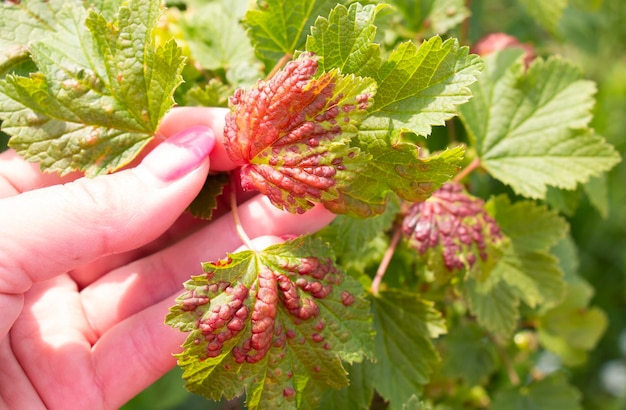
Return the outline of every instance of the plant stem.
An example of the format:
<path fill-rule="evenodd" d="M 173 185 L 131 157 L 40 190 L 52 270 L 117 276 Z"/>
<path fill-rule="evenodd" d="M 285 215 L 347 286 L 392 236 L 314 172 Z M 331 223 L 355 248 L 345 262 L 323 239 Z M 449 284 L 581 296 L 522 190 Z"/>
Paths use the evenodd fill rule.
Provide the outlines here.
<path fill-rule="evenodd" d="M 290 53 L 287 53 L 282 57 L 272 69 L 268 75 L 266 76 L 265 81 L 266 81 L 270 80 L 284 65 L 294 56 Z"/>
<path fill-rule="evenodd" d="M 251 240 L 245 231 L 241 223 L 241 220 L 239 216 L 236 196 L 237 188 L 233 174 L 231 172 L 230 177 L 230 206 L 236 231 L 245 246 L 256 253 L 256 250 Z"/>
<path fill-rule="evenodd" d="M 521 382 L 519 376 L 514 368 L 509 356 L 504 349 L 492 334 L 489 337 L 496 347 L 496 349 L 500 357 L 507 372 L 510 381 L 513 386 L 519 386 Z"/>
<path fill-rule="evenodd" d="M 453 179 L 453 181 L 458 182 L 460 182 L 473 171 L 481 166 L 481 163 L 480 158 L 476 157 L 470 164 L 459 172 Z"/>
<path fill-rule="evenodd" d="M 375 296 L 378 295 L 380 285 L 388 267 L 402 234 L 401 226 L 398 226 L 395 231 L 390 244 L 385 253 L 382 259 L 378 268 L 375 276 L 372 282 L 371 288 L 372 292 Z"/>

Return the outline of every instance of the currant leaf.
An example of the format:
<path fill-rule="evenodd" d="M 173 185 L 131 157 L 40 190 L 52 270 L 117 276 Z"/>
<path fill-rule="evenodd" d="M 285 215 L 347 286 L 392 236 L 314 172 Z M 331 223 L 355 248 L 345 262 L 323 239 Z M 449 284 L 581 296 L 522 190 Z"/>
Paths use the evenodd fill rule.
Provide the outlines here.
<path fill-rule="evenodd" d="M 484 385 L 488 379 L 498 368 L 498 356 L 496 348 L 490 339 L 486 336 L 484 331 L 474 322 L 464 321 L 455 326 L 454 331 L 442 338 L 442 343 L 439 344 L 439 351 L 442 358 L 442 374 L 452 379 L 462 379 L 469 386 Z"/>
<path fill-rule="evenodd" d="M 447 182 L 426 201 L 412 204 L 408 210 L 402 224 L 402 231 L 409 241 L 410 246 L 417 250 L 430 269 L 440 275 L 446 271 L 450 274 L 462 270 L 468 270 L 481 277 L 486 277 L 498 260 L 506 243 L 504 235 L 494 219 L 485 209 L 484 201 L 468 194 L 460 183 Z"/>
<path fill-rule="evenodd" d="M 504 281 L 497 272 L 491 272 L 486 280 L 480 281 L 473 278 L 469 278 L 463 282 L 466 297 L 471 311 L 476 317 L 477 321 L 483 328 L 496 335 L 504 337 L 510 336 L 513 331 L 517 326 L 517 322 L 520 315 L 519 310 L 519 298 L 513 291 Z"/>
<path fill-rule="evenodd" d="M 56 31 L 56 27 L 64 18 L 61 14 L 63 7 L 69 1 L 59 0 L 53 0 L 46 2 L 0 2 L 0 51 L 0 75 L 4 75 L 17 65 L 29 59 L 28 43 L 42 40 L 47 36 Z"/>
<path fill-rule="evenodd" d="M 409 30 L 416 34 L 428 33 L 428 35 L 437 34 L 443 34 L 460 23 L 471 14 L 463 0 L 428 0 L 417 2 L 410 0 L 393 0 L 389 2 L 396 7 L 403 19 L 402 24 Z"/>
<path fill-rule="evenodd" d="M 323 399 L 319 407 L 320 409 L 329 410 L 343 410 L 347 409 L 362 410 L 368 410 L 374 396 L 373 376 L 371 366 L 367 366 L 363 363 L 353 363 L 355 364 L 345 366 L 349 373 L 350 385 L 339 390 L 330 390 Z"/>
<path fill-rule="evenodd" d="M 185 13 L 181 21 L 181 26 L 186 44 L 188 44 L 191 56 L 200 66 L 209 70 L 225 69 L 227 78 L 232 78 L 231 72 L 244 68 L 250 69 L 257 79 L 261 72 L 260 63 L 254 57 L 253 49 L 243 27 L 239 23 L 242 16 L 238 15 L 232 1 L 227 2 L 223 1 L 197 5 L 191 13 Z"/>
<path fill-rule="evenodd" d="M 187 211 L 190 211 L 193 216 L 207 220 L 212 220 L 213 211 L 217 208 L 218 204 L 217 200 L 219 196 L 223 194 L 224 188 L 229 184 L 229 174 L 224 172 L 220 173 L 210 174 L 205 181 L 199 193 L 188 207 Z"/>
<path fill-rule="evenodd" d="M 560 216 L 546 207 L 527 200 L 513 203 L 503 194 L 490 200 L 485 207 L 495 219 L 511 245 L 505 248 L 502 256 L 486 280 L 468 280 L 463 283 L 472 313 L 483 327 L 493 333 L 505 336 L 510 334 L 516 326 L 520 300 L 531 307 L 549 308 L 559 303 L 565 294 L 566 287 L 558 259 L 548 251 L 567 233 L 568 226 Z"/>
<path fill-rule="evenodd" d="M 511 247 L 506 249 L 501 261 L 495 268 L 500 276 L 525 303 L 532 307 L 539 305 L 546 307 L 558 304 L 564 296 L 566 287 L 563 278 L 563 273 L 559 266 L 558 259 L 549 253 L 549 250 L 563 238 L 568 230 L 567 222 L 555 212 L 532 201 L 520 201 L 513 203 L 503 194 L 490 200 L 486 206 L 489 211 L 497 220 L 499 225 L 511 242 Z"/>
<path fill-rule="evenodd" d="M 36 41 L 29 45 L 29 51 L 39 70 L 28 77 L 8 75 L 0 83 L 0 111 L 4 113 L 3 131 L 12 136 L 10 146 L 30 161 L 40 161 L 42 169 L 54 171 L 64 174 L 74 170 L 84 170 L 89 177 L 113 171 L 129 163 L 151 139 L 163 115 L 173 104 L 173 92 L 181 81 L 180 72 L 184 63 L 174 40 L 157 47 L 153 40 L 153 32 L 162 10 L 160 2 L 135 0 L 126 3 L 119 9 L 114 21 L 109 21 L 95 9 L 86 10 L 80 3 L 67 2 L 56 16 L 60 22 L 44 41 Z"/>
<path fill-rule="evenodd" d="M 474 83 L 483 67 L 482 61 L 478 56 L 468 54 L 468 47 L 460 47 L 456 38 L 443 41 L 437 35 L 418 46 L 411 42 L 401 43 L 380 66 L 371 72 L 363 72 L 362 75 L 374 78 L 378 85 L 375 103 L 360 128 L 361 133 L 395 142 L 403 132 L 412 132 L 418 135 L 429 135 L 434 125 L 444 125 L 445 121 L 457 115 L 457 106 L 466 103 L 471 97 L 469 86 Z"/>
<path fill-rule="evenodd" d="M 459 171 L 459 164 L 464 154 L 464 148 L 459 146 L 425 158 L 421 158 L 419 148 L 413 144 L 405 143 L 388 144 L 385 140 L 373 136 L 366 138 L 360 135 L 358 143 L 352 144 L 359 147 L 362 152 L 366 152 L 371 155 L 371 159 L 351 183 L 342 189 L 337 200 L 326 202 L 326 207 L 336 213 L 348 213 L 361 217 L 370 217 L 384 212 L 389 198 L 392 192 L 402 198 L 412 202 L 424 201 L 428 198 L 444 183 L 454 176 Z"/>
<path fill-rule="evenodd" d="M 369 157 L 349 145 L 350 138 L 356 134 L 360 119 L 364 117 L 375 90 L 374 80 L 342 75 L 335 70 L 315 76 L 318 70 L 317 60 L 310 54 L 302 54 L 298 59 L 289 63 L 269 81 L 259 81 L 256 87 L 247 92 L 239 89 L 231 99 L 231 113 L 226 117 L 225 134 L 225 145 L 230 158 L 241 167 L 241 182 L 244 189 L 256 189 L 268 196 L 272 203 L 278 207 L 296 213 L 302 213 L 311 208 L 315 202 L 325 203 L 338 198 L 340 188 L 354 179 Z"/>
<path fill-rule="evenodd" d="M 520 0 L 521 4 L 523 4 L 530 15 L 540 24 L 549 31 L 556 34 L 558 31 L 558 25 L 568 4 L 568 0 L 557 0 L 549 2 L 545 2 L 537 0 Z"/>
<path fill-rule="evenodd" d="M 594 349 L 605 332 L 609 323 L 607 314 L 600 308 L 596 306 L 588 306 L 594 292 L 590 284 L 581 278 L 577 277 L 568 282 L 566 297 L 561 304 L 545 312 L 538 324 L 538 334 L 541 344 L 547 349 L 559 356 L 567 366 L 575 366 L 583 364 L 587 358 L 587 352 Z"/>
<path fill-rule="evenodd" d="M 318 16 L 325 16 L 336 3 L 335 1 L 325 0 L 304 0 L 296 2 L 289 0 L 266 0 L 259 9 L 252 9 L 247 12 L 243 21 L 248 28 L 247 32 L 258 58 L 265 63 L 266 70 L 271 69 L 283 56 L 292 54 L 298 49 L 303 49 L 309 29 L 313 24 Z"/>
<path fill-rule="evenodd" d="M 620 161 L 620 156 L 613 147 L 588 127 L 594 102 L 593 95 L 596 91 L 594 83 L 583 79 L 580 70 L 571 64 L 559 58 L 537 59 L 525 72 L 522 59 L 523 50 L 507 49 L 485 57 L 487 70 L 481 74 L 479 81 L 470 87 L 475 97 L 460 108 L 460 114 L 470 137 L 476 144 L 482 166 L 495 178 L 510 186 L 518 194 L 531 198 L 545 199 L 548 186 L 572 190 L 589 179 L 609 170 Z"/>
<path fill-rule="evenodd" d="M 381 292 L 373 300 L 374 323 L 376 328 L 376 363 L 365 362 L 365 366 L 372 366 L 373 381 L 379 394 L 390 402 L 391 408 L 400 408 L 405 403 L 429 381 L 430 375 L 441 359 L 430 340 L 446 332 L 445 322 L 432 303 L 424 300 L 419 295 L 396 289 Z"/>
<path fill-rule="evenodd" d="M 561 372 L 555 372 L 540 380 L 533 381 L 524 386 L 519 386 L 504 390 L 499 391 L 495 394 L 491 409 L 496 410 L 511 410 L 523 408 L 529 410 L 545 410 L 560 409 L 583 410 L 580 404 L 581 400 L 581 395 L 579 391 L 568 383 L 565 375 Z"/>
<path fill-rule="evenodd" d="M 328 387 L 339 388 L 349 384 L 341 360 L 353 363 L 372 356 L 373 334 L 368 301 L 362 297 L 363 289 L 357 281 L 339 271 L 333 264 L 329 247 L 323 242 L 308 237 L 272 246 L 261 252 L 246 251 L 230 255 L 227 261 L 203 264 L 206 274 L 193 278 L 185 284 L 187 291 L 179 297 L 166 320 L 169 325 L 190 333 L 184 345 L 184 351 L 177 356 L 189 389 L 210 399 L 231 398 L 246 391 L 248 409 L 293 407 L 296 403 L 313 408 Z"/>
<path fill-rule="evenodd" d="M 388 6 L 383 4 L 363 6 L 359 3 L 352 3 L 349 8 L 338 4 L 331 12 L 328 18 L 321 17 L 316 20 L 306 43 L 306 50 L 314 53 L 320 57 L 320 71 L 327 71 L 336 68 L 345 74 L 366 75 L 376 70 L 381 65 L 380 45 L 373 43 L 377 28 L 374 23 L 377 13 Z"/>

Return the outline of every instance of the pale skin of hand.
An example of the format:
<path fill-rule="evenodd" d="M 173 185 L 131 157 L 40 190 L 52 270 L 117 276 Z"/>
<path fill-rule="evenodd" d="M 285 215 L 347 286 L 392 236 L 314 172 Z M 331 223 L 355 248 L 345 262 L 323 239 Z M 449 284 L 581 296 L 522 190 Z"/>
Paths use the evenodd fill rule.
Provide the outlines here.
<path fill-rule="evenodd" d="M 191 223 L 184 211 L 201 187 L 210 170 L 228 170 L 234 167 L 223 149 L 222 134 L 225 109 L 176 108 L 165 117 L 157 135 L 160 142 L 141 162 L 115 174 L 89 179 L 73 175 L 63 178 L 39 172 L 36 165 L 26 163 L 10 150 L 0 156 L 0 297 L 0 408 L 18 409 L 117 409 L 173 367 L 176 363 L 172 353 L 179 352 L 186 335 L 165 325 L 164 318 L 188 277 L 202 273 L 200 262 L 218 260 L 242 245 L 235 231 L 232 215 L 228 212 L 208 224 Z M 238 206 L 243 226 L 259 247 L 278 241 L 280 236 L 312 233 L 333 220 L 333 215 L 319 206 L 303 215 L 294 215 L 278 210 L 264 197 L 256 196 Z"/>

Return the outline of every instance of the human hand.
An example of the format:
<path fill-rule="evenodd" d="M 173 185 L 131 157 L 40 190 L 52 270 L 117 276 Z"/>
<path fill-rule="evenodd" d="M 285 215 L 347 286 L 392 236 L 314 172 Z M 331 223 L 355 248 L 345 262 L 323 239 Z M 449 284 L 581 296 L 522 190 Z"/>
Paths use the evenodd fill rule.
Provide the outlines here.
<path fill-rule="evenodd" d="M 241 245 L 230 214 L 225 214 L 207 224 L 199 224 L 183 212 L 200 189 L 209 171 L 233 169 L 221 142 L 225 109 L 176 108 L 165 117 L 158 134 L 168 139 L 157 146 L 135 167 L 110 175 L 89 179 L 72 176 L 62 178 L 42 173 L 9 150 L 0 155 L 0 295 L 0 408 L 19 409 L 103 409 L 119 407 L 174 366 L 175 360 L 170 353 L 178 352 L 186 335 L 165 325 L 164 318 L 187 278 L 202 273 L 200 262 L 220 259 Z M 256 196 L 239 206 L 242 223 L 249 236 L 300 234 L 316 231 L 331 221 L 334 216 L 319 206 L 303 215 L 294 215 L 278 210 L 265 197 Z"/>

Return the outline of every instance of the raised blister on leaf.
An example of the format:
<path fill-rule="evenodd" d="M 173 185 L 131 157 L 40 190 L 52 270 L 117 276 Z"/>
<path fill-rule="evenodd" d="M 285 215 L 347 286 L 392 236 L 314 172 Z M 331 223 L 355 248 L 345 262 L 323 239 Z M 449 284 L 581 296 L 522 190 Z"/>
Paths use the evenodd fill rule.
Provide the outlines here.
<path fill-rule="evenodd" d="M 350 139 L 356 134 L 358 126 L 371 103 L 375 90 L 375 82 L 370 79 L 342 75 L 336 70 L 317 75 L 318 64 L 314 54 L 304 53 L 296 60 L 289 63 L 269 81 L 260 81 L 249 91 L 237 90 L 230 101 L 231 111 L 226 119 L 225 132 L 226 149 L 233 162 L 241 166 L 241 182 L 244 189 L 256 189 L 268 196 L 274 205 L 292 212 L 301 213 L 312 207 L 314 202 L 325 202 L 338 198 L 337 189 L 353 178 L 369 157 L 349 145 Z"/>
<path fill-rule="evenodd" d="M 468 194 L 460 183 L 447 182 L 427 200 L 411 205 L 403 221 L 402 228 L 410 243 L 436 272 L 442 271 L 436 267 L 442 267 L 451 272 L 466 269 L 480 271 L 484 276 L 492 268 L 499 253 L 498 248 L 505 238 L 495 220 L 485 210 L 484 201 Z"/>
<path fill-rule="evenodd" d="M 313 404 L 328 387 L 340 388 L 348 384 L 341 360 L 356 362 L 373 353 L 373 334 L 368 302 L 362 297 L 363 289 L 357 281 L 345 275 L 334 265 L 328 246 L 319 240 L 299 239 L 270 247 L 261 252 L 243 251 L 220 262 L 203 264 L 206 275 L 194 277 L 185 284 L 186 292 L 179 297 L 166 320 L 169 325 L 190 333 L 184 345 L 184 351 L 177 356 L 189 389 L 210 399 L 233 398 L 245 389 L 248 393 L 248 408 L 267 407 L 268 402 L 279 407 L 286 401 L 303 400 Z M 297 382 L 304 378 L 310 381 L 303 385 Z"/>

